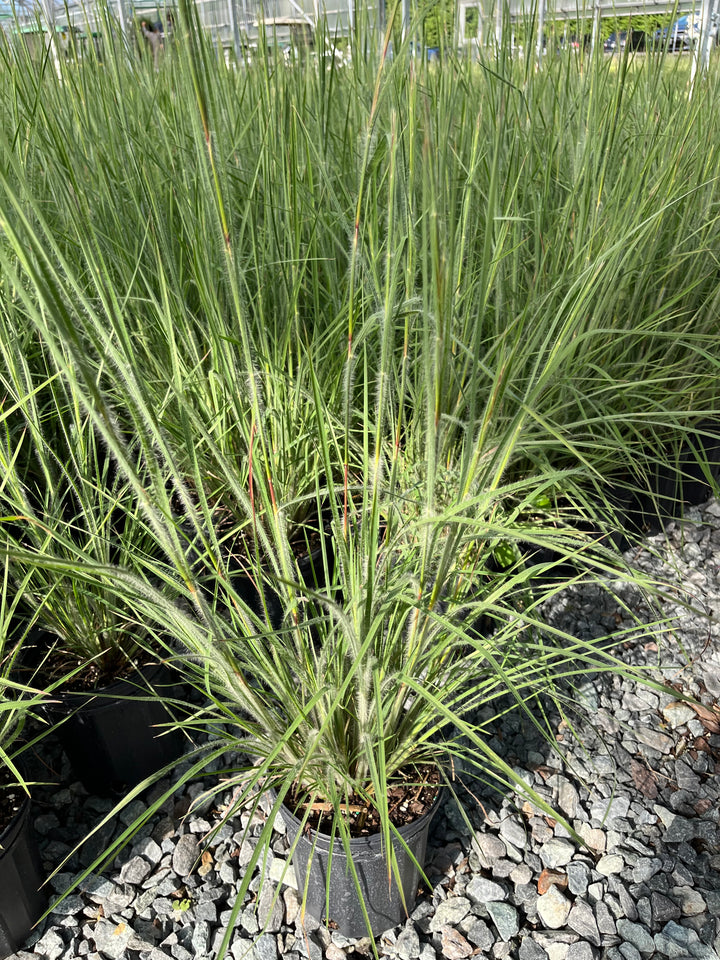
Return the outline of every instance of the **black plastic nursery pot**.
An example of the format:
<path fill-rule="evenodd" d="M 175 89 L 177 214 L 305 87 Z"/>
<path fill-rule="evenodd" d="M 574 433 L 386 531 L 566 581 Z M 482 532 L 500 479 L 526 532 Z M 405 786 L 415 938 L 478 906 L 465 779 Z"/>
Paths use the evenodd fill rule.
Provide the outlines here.
<path fill-rule="evenodd" d="M 699 424 L 694 433 L 685 440 L 676 458 L 670 460 L 659 468 L 656 489 L 662 504 L 668 505 L 668 512 L 674 515 L 679 515 L 685 505 L 697 505 L 702 503 L 712 494 L 712 485 L 708 479 L 708 475 L 715 483 L 720 476 L 720 421 L 706 421 Z"/>
<path fill-rule="evenodd" d="M 369 934 L 362 907 L 364 903 L 373 937 L 403 922 L 414 907 L 420 880 L 420 865 L 424 864 L 430 827 L 441 800 L 440 793 L 431 809 L 416 820 L 397 830 L 410 852 L 397 838 L 392 838 L 399 872 L 388 880 L 388 863 L 381 834 L 350 839 L 350 851 L 360 890 L 360 895 L 341 840 L 306 828 L 301 831 L 301 822 L 285 805 L 280 809 L 293 845 L 297 839 L 293 855 L 293 863 L 300 900 L 305 897 L 305 911 L 349 938 L 362 938 Z M 329 909 L 326 914 L 327 896 L 329 890 Z"/>
<path fill-rule="evenodd" d="M 108 796 L 132 787 L 182 755 L 184 748 L 184 739 L 180 731 L 171 727 L 172 718 L 163 701 L 180 699 L 182 691 L 175 673 L 163 663 L 144 667 L 130 678 L 117 681 L 97 691 L 84 693 L 53 693 L 54 702 L 45 705 L 42 712 L 53 725 L 76 775 L 90 793 Z"/>
<path fill-rule="evenodd" d="M 720 420 L 703 420 L 685 439 L 674 456 L 668 452 L 666 460 L 657 464 L 650 474 L 641 480 L 625 477 L 619 482 L 610 480 L 610 486 L 619 505 L 626 529 L 630 533 L 651 535 L 657 533 L 670 521 L 682 516 L 685 508 L 703 503 L 712 493 L 720 477 Z"/>
<path fill-rule="evenodd" d="M 45 878 L 35 842 L 30 813 L 30 800 L 27 798 L 13 820 L 0 835 L 0 958 L 8 957 L 19 950 L 29 935 L 33 926 L 47 908 L 47 897 L 42 887 Z"/>

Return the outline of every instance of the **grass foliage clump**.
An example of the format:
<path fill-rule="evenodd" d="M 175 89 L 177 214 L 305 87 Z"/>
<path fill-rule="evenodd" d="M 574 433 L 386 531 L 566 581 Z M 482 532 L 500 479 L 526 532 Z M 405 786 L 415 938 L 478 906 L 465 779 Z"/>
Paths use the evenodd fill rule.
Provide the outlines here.
<path fill-rule="evenodd" d="M 331 803 L 342 842 L 350 836 L 342 812 L 353 797 L 378 806 L 387 839 L 393 830 L 383 798 L 389 781 L 411 766 L 446 758 L 498 783 L 516 783 L 517 775 L 487 744 L 493 711 L 520 708 L 543 735 L 554 736 L 544 697 L 566 710 L 569 684 L 595 670 L 625 671 L 613 635 L 591 643 L 545 626 L 541 606 L 568 583 L 551 575 L 570 557 L 578 578 L 594 578 L 612 591 L 616 577 L 652 587 L 625 565 L 606 534 L 617 523 L 610 491 L 639 490 L 718 409 L 718 287 L 720 135 L 715 71 L 698 81 L 690 100 L 683 74 L 659 54 L 611 62 L 601 56 L 548 58 L 541 69 L 501 48 L 474 64 L 446 50 L 437 65 L 359 35 L 346 62 L 316 55 L 328 40 L 319 27 L 315 50 L 287 63 L 268 54 L 229 68 L 217 56 L 187 3 L 157 70 L 106 35 L 104 62 L 33 60 L 20 45 L 0 48 L 0 100 L 8 134 L 0 146 L 3 529 L 13 582 L 44 583 L 49 599 L 33 613 L 59 637 L 65 628 L 58 610 L 93 602 L 116 627 L 152 636 L 191 675 L 208 700 L 188 729 L 213 727 L 218 757 L 230 739 L 250 761 L 237 775 L 245 801 L 261 781 Z M 108 628 L 83 617 L 97 636 Z"/>

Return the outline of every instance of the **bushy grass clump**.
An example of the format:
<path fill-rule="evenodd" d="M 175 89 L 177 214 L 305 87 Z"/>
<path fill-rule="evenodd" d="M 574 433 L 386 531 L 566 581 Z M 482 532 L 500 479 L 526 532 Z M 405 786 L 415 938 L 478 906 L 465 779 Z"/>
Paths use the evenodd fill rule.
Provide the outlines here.
<path fill-rule="evenodd" d="M 718 406 L 718 287 L 720 135 L 715 73 L 700 79 L 690 100 L 684 78 L 659 55 L 612 63 L 601 56 L 548 58 L 541 69 L 501 48 L 475 65 L 446 51 L 441 64 L 429 64 L 370 35 L 356 38 L 347 64 L 310 53 L 289 63 L 267 55 L 229 69 L 216 55 L 188 4 L 158 71 L 117 42 L 102 61 L 36 62 L 20 48 L 2 47 L 0 105 L 9 135 L 0 143 L 2 406 L 4 548 L 30 591 L 56 576 L 128 627 L 134 622 L 187 668 L 210 701 L 197 726 L 216 725 L 220 756 L 228 723 L 254 765 L 241 772 L 243 800 L 267 774 L 283 796 L 292 788 L 331 803 L 344 842 L 342 809 L 351 794 L 379 804 L 386 840 L 392 831 L 382 797 L 398 770 L 443 753 L 507 784 L 518 777 L 487 745 L 486 724 L 473 721 L 478 707 L 510 700 L 552 738 L 542 698 L 551 695 L 561 712 L 571 706 L 563 685 L 596 670 L 625 670 L 609 636 L 595 645 L 544 627 L 541 603 L 565 585 L 539 577 L 564 558 L 611 590 L 622 559 L 594 535 L 615 520 L 605 484 L 640 487 L 697 424 L 715 417 Z M 137 563 L 104 542 L 133 532 L 143 546 Z M 58 515 L 41 508 L 60 479 L 67 493 Z M 297 548 L 303 540 L 316 563 L 310 580 Z M 69 603 L 67 590 L 49 589 L 47 603 Z M 623 568 L 622 576 L 647 588 L 642 574 Z"/>
<path fill-rule="evenodd" d="M 66 63 L 58 80 L 51 63 L 24 62 L 22 49 L 4 50 L 3 114 L 11 119 L 2 155 L 7 185 L 18 207 L 4 203 L 7 228 L 16 232 L 29 268 L 36 258 L 24 232 L 31 229 L 65 283 L 57 292 L 72 315 L 80 295 L 131 366 L 170 435 L 178 426 L 177 404 L 187 402 L 208 437 L 194 443 L 201 459 L 227 455 L 241 467 L 252 409 L 248 364 L 264 382 L 263 402 L 275 410 L 274 393 L 311 389 L 304 366 L 313 366 L 324 401 L 348 427 L 357 417 L 387 334 L 393 357 L 393 400 L 399 420 L 383 440 L 425 445 L 428 404 L 433 406 L 442 456 L 451 456 L 462 434 L 504 434 L 511 423 L 520 426 L 511 460 L 514 477 L 546 464 L 611 469 L 639 454 L 629 441 L 657 446 L 666 433 L 716 409 L 715 359 L 711 347 L 716 301 L 718 135 L 712 73 L 689 102 L 683 78 L 654 55 L 621 62 L 558 57 L 537 71 L 531 61 L 511 60 L 504 51 L 478 66 L 448 55 L 440 66 L 424 64 L 400 49 L 393 60 L 355 56 L 348 66 L 311 55 L 289 65 L 266 58 L 234 70 L 217 61 L 202 34 L 179 32 L 157 73 L 117 47 L 104 62 Z M 9 272 L 3 297 L 10 327 L 28 328 Z M 427 336 L 432 340 L 432 378 L 427 377 Z M 238 363 L 240 342 L 252 351 Z M 196 477 L 209 493 L 210 477 Z"/>

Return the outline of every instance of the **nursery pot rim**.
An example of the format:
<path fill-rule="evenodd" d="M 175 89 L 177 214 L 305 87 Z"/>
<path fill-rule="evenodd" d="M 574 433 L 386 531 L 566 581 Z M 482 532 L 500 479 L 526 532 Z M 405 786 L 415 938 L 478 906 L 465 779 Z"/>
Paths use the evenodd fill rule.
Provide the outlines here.
<path fill-rule="evenodd" d="M 280 809 L 283 817 L 287 819 L 294 829 L 312 833 L 314 844 L 321 851 L 328 851 L 333 844 L 333 856 L 345 856 L 345 846 L 337 829 L 332 836 L 309 825 L 294 813 L 284 800 Z M 391 827 L 391 837 L 401 836 L 407 842 L 423 830 L 428 820 L 434 816 L 444 799 L 445 791 L 444 784 L 439 780 L 435 798 L 430 807 L 412 820 L 397 827 Z M 384 833 L 380 830 L 364 836 L 348 838 L 350 852 L 359 854 L 368 849 L 373 849 L 384 843 Z M 277 797 L 277 792 L 273 787 L 267 791 L 273 799 Z"/>

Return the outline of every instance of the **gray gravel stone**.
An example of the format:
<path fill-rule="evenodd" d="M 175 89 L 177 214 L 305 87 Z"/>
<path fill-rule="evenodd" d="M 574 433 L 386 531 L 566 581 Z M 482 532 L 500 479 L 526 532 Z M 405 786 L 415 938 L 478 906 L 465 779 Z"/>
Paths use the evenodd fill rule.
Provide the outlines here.
<path fill-rule="evenodd" d="M 527 935 L 521 939 L 519 950 L 519 960 L 549 960 L 547 952 L 543 949 L 531 935 Z"/>
<path fill-rule="evenodd" d="M 682 911 L 676 902 L 664 895 L 654 891 L 650 897 L 650 902 L 654 923 L 663 924 L 671 920 L 676 920 L 680 919 Z"/>
<path fill-rule="evenodd" d="M 94 902 L 99 903 L 111 894 L 115 888 L 114 882 L 107 878 L 90 873 L 79 885 L 80 891 L 87 894 Z"/>
<path fill-rule="evenodd" d="M 587 941 L 596 946 L 601 946 L 601 939 L 595 915 L 590 905 L 581 900 L 577 900 L 572 907 L 567 918 L 567 925 Z"/>
<path fill-rule="evenodd" d="M 254 960 L 277 960 L 278 954 L 277 942 L 275 937 L 270 933 L 261 935 L 254 943 L 252 956 Z"/>
<path fill-rule="evenodd" d="M 395 949 L 400 960 L 416 960 L 420 955 L 421 947 L 418 933 L 412 921 L 409 921 L 401 932 L 395 944 Z"/>
<path fill-rule="evenodd" d="M 617 933 L 624 941 L 630 943 L 644 956 L 652 956 L 655 950 L 655 944 L 653 938 L 648 930 L 643 925 L 624 919 L 618 919 L 617 924 Z"/>
<path fill-rule="evenodd" d="M 197 837 L 189 833 L 181 836 L 178 840 L 172 856 L 172 867 L 175 873 L 180 877 L 184 877 L 191 873 L 200 853 Z"/>
<path fill-rule="evenodd" d="M 695 835 L 695 827 L 692 822 L 665 809 L 656 804 L 655 809 L 658 813 L 666 828 L 663 840 L 667 843 L 678 843 L 694 839 Z"/>
<path fill-rule="evenodd" d="M 471 901 L 464 897 L 451 897 L 438 905 L 437 909 L 434 916 L 431 920 L 429 929 L 433 932 L 439 931 L 445 926 L 455 926 L 461 922 L 470 911 Z"/>
<path fill-rule="evenodd" d="M 501 939 L 506 942 L 516 936 L 519 930 L 519 925 L 518 912 L 511 904 L 495 902 L 491 902 L 487 904 L 487 909 Z"/>
<path fill-rule="evenodd" d="M 162 851 L 160 845 L 151 837 L 147 837 L 137 843 L 133 848 L 132 855 L 142 857 L 154 866 L 160 863 L 162 856 Z"/>
<path fill-rule="evenodd" d="M 85 905 L 83 898 L 78 895 L 70 895 L 61 900 L 53 905 L 52 910 L 55 917 L 64 917 L 73 916 L 82 912 Z"/>
<path fill-rule="evenodd" d="M 567 960 L 595 960 L 596 954 L 591 945 L 584 941 L 580 941 L 568 945 L 567 954 Z"/>
<path fill-rule="evenodd" d="M 500 836 L 516 849 L 523 849 L 527 841 L 527 833 L 525 827 L 513 817 L 509 817 L 501 821 L 500 826 Z"/>
<path fill-rule="evenodd" d="M 194 905 L 193 910 L 193 914 L 196 920 L 204 921 L 213 924 L 217 923 L 218 913 L 216 904 L 211 900 L 207 900 Z"/>
<path fill-rule="evenodd" d="M 505 845 L 500 838 L 493 834 L 479 833 L 478 831 L 472 841 L 472 848 L 478 854 L 481 864 L 484 868 L 489 869 L 495 861 L 505 857 L 506 851 Z"/>
<path fill-rule="evenodd" d="M 608 908 L 604 902 L 598 901 L 594 906 L 595 915 L 598 928 L 601 934 L 612 936 L 617 933 L 615 922 Z"/>
<path fill-rule="evenodd" d="M 494 935 L 485 921 L 479 918 L 466 927 L 466 936 L 469 942 L 480 948 L 483 952 L 488 952 L 491 948 L 495 940 Z"/>
<path fill-rule="evenodd" d="M 513 893 L 513 902 L 518 906 L 529 916 L 534 916 L 537 912 L 537 908 L 538 895 L 536 886 L 532 884 L 524 884 L 516 887 Z"/>
<path fill-rule="evenodd" d="M 123 865 L 120 874 L 120 882 L 140 886 L 152 870 L 151 864 L 141 856 L 135 856 Z"/>
<path fill-rule="evenodd" d="M 284 916 L 284 905 L 282 897 L 276 887 L 270 883 L 265 883 L 261 889 L 258 900 L 257 911 L 259 928 L 268 933 L 278 933 L 281 929 Z"/>
<path fill-rule="evenodd" d="M 640 883 L 649 879 L 657 873 L 662 868 L 662 861 L 655 857 L 650 858 L 643 858 L 637 862 L 632 871 L 632 876 L 635 883 Z"/>
<path fill-rule="evenodd" d="M 657 952 L 674 960 L 683 957 L 687 957 L 692 943 L 697 943 L 699 939 L 696 933 L 671 921 L 665 926 L 661 932 L 654 934 L 654 944 Z"/>
<path fill-rule="evenodd" d="M 586 894 L 590 878 L 590 869 L 587 864 L 579 862 L 570 862 L 566 868 L 566 872 L 568 879 L 568 888 L 571 894 L 578 896 L 583 896 Z"/>
<path fill-rule="evenodd" d="M 119 914 L 126 909 L 134 899 L 135 893 L 134 889 L 128 885 L 120 886 L 114 885 L 110 894 L 101 901 L 104 913 L 106 917 Z"/>
<path fill-rule="evenodd" d="M 505 901 L 507 898 L 507 891 L 499 884 L 481 877 L 474 877 L 467 885 L 465 889 L 466 895 L 472 900 L 476 902 L 483 903 L 490 901 Z"/>
<path fill-rule="evenodd" d="M 564 866 L 570 862 L 575 852 L 575 846 L 568 840 L 554 837 L 542 846 L 539 854 L 542 862 L 547 869 L 554 869 Z"/>

